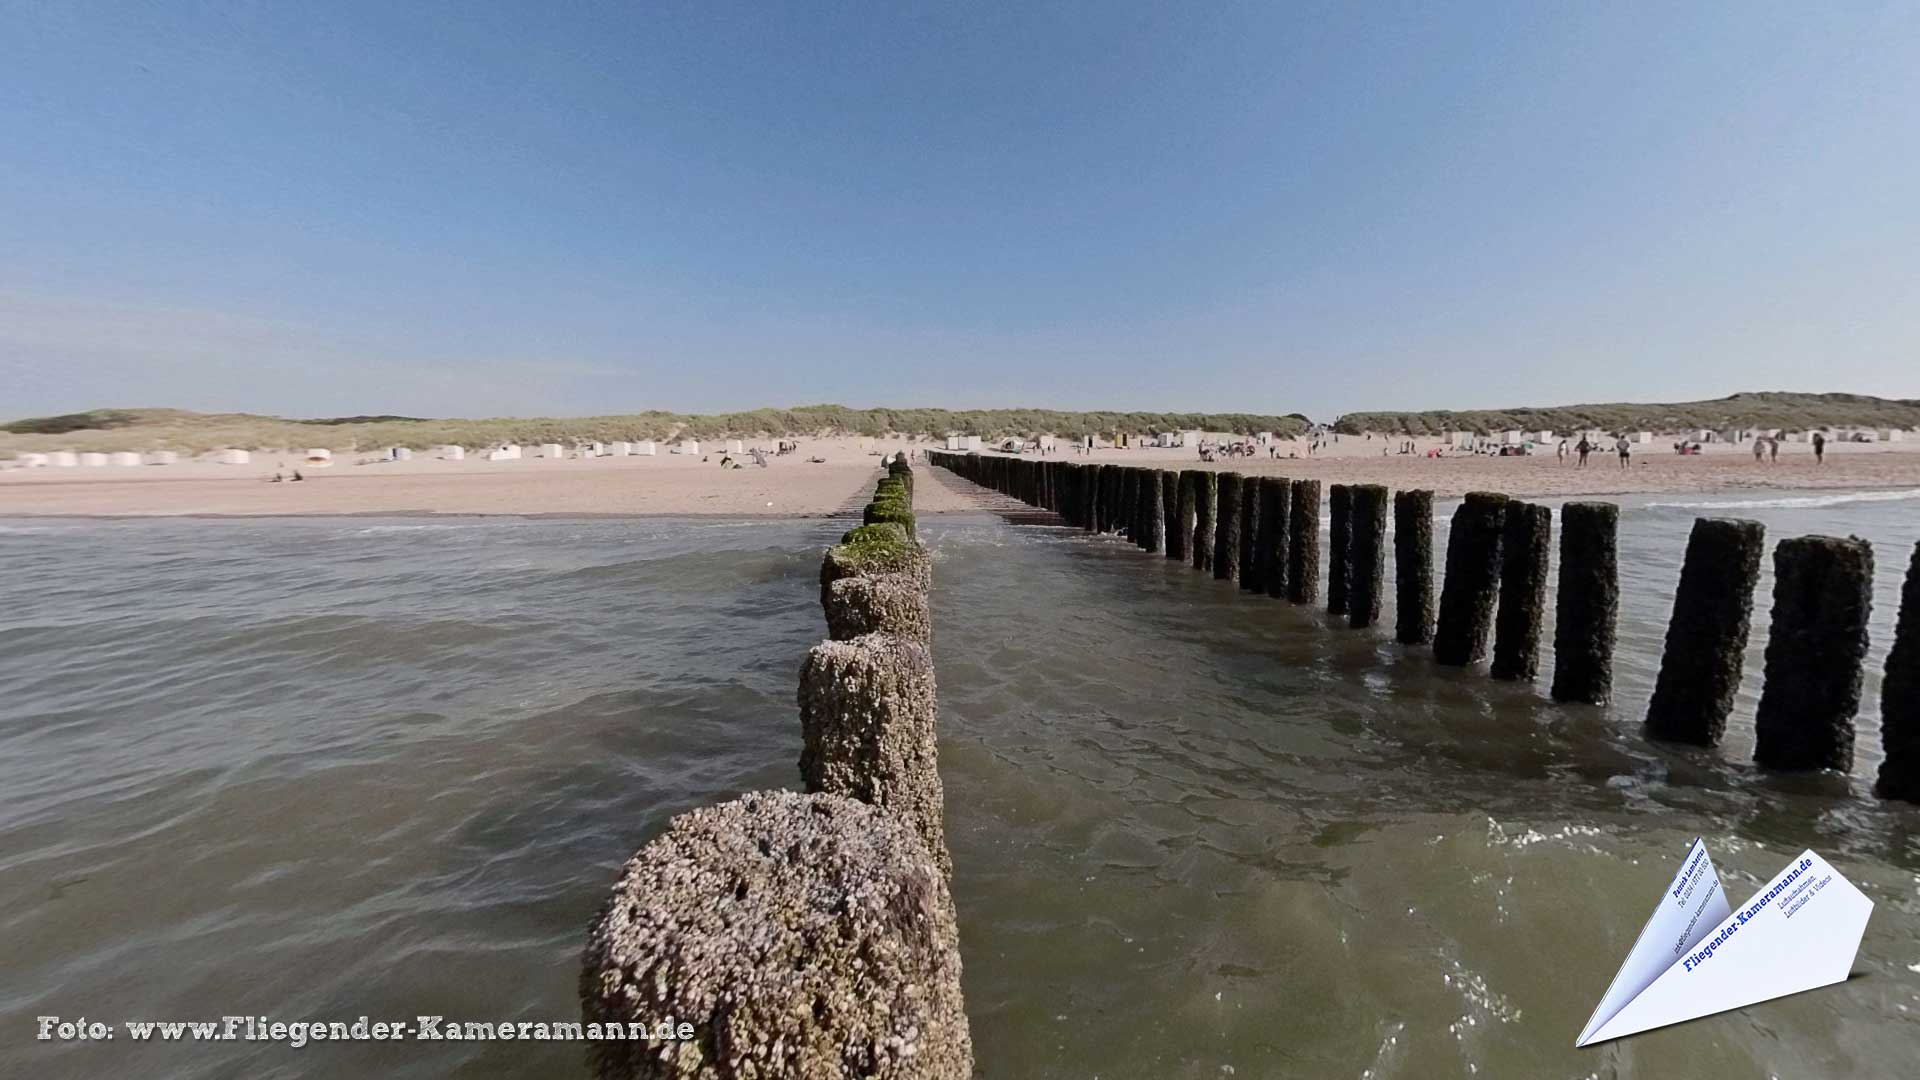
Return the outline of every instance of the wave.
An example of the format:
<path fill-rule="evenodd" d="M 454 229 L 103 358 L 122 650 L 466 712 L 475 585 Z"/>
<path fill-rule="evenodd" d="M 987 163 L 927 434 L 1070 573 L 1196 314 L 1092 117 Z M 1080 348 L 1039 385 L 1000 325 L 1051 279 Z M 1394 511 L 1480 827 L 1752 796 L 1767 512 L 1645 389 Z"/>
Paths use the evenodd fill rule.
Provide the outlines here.
<path fill-rule="evenodd" d="M 1768 498 L 1670 502 L 1654 502 L 1646 504 L 1647 508 L 1714 509 L 1818 508 L 1857 503 L 1906 501 L 1920 499 L 1920 488 L 1876 491 L 1848 492 L 1814 496 L 1787 496 Z"/>

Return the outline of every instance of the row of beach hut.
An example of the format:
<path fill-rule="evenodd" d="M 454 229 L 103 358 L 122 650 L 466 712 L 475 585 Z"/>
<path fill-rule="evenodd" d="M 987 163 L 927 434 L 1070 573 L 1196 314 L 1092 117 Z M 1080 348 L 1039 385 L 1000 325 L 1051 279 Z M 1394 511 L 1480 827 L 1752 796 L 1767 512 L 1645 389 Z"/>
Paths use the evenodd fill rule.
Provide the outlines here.
<path fill-rule="evenodd" d="M 160 466 L 179 464 L 181 453 L 171 450 L 100 452 L 59 451 L 23 452 L 13 457 L 14 468 L 62 468 Z M 558 443 L 547 443 L 534 447 L 506 444 L 475 452 L 491 462 L 530 459 L 558 460 L 568 458 L 656 456 L 660 450 L 654 440 L 594 442 L 571 448 Z M 228 447 L 214 452 L 208 459 L 218 464 L 244 465 L 252 463 L 252 451 Z M 334 452 L 326 448 L 308 448 L 302 456 L 305 463 L 316 467 L 331 464 Z M 682 439 L 670 445 L 669 454 L 699 456 L 703 451 L 700 440 Z M 464 446 L 444 445 L 432 452 L 441 460 L 464 461 L 470 452 Z M 407 447 L 389 447 L 384 454 L 385 461 L 412 461 L 417 452 Z M 738 455 L 746 452 L 743 439 L 722 440 L 718 445 L 725 453 Z"/>

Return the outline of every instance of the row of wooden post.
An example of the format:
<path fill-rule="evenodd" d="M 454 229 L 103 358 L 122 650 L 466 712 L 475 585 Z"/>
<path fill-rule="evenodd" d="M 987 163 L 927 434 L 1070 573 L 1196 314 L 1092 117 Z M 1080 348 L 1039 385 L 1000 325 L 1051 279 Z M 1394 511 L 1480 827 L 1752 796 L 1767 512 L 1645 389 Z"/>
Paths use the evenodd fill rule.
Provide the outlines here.
<path fill-rule="evenodd" d="M 1052 512 L 1087 532 L 1124 533 L 1137 545 L 1254 592 L 1307 605 L 1320 601 L 1320 481 L 930 451 L 929 460 L 967 479 Z M 1396 641 L 1431 646 L 1437 663 L 1470 666 L 1491 654 L 1491 676 L 1531 682 L 1539 673 L 1553 527 L 1551 508 L 1493 493 L 1469 492 L 1453 515 L 1437 612 L 1435 608 L 1431 491 L 1404 491 L 1393 494 Z M 1872 548 L 1864 539 L 1813 536 L 1784 540 L 1775 549 L 1775 592 L 1763 690 L 1755 722 L 1757 763 L 1774 769 L 1850 769 L 1866 654 L 1873 571 Z M 1690 538 L 1646 724 L 1654 738 L 1711 746 L 1719 743 L 1740 681 L 1765 533 L 1759 522 L 1699 518 Z M 1557 701 L 1604 705 L 1610 701 L 1618 606 L 1617 505 L 1571 501 L 1562 506 L 1550 695 Z M 1332 484 L 1326 493 L 1330 512 L 1325 597 L 1328 611 L 1360 629 L 1379 622 L 1384 594 L 1388 491 L 1384 486 Z M 1915 545 L 1883 687 L 1881 730 L 1886 754 L 1875 789 L 1880 796 L 1920 802 L 1920 544 Z"/>
<path fill-rule="evenodd" d="M 824 555 L 819 593 L 830 636 L 810 650 L 800 672 L 801 779 L 807 792 L 761 791 L 679 815 L 628 862 L 589 929 L 579 983 L 590 1073 L 598 1080 L 697 1080 L 748 1076 L 772 1080 L 854 1076 L 920 1080 L 968 1080 L 974 1073 L 970 1027 L 964 1010 L 957 916 L 951 897 L 935 728 L 937 710 L 931 652 L 931 559 L 915 536 L 913 473 L 904 460 L 892 461 L 857 527 Z M 671 1017 L 692 1036 L 661 1037 L 657 1024 Z"/>

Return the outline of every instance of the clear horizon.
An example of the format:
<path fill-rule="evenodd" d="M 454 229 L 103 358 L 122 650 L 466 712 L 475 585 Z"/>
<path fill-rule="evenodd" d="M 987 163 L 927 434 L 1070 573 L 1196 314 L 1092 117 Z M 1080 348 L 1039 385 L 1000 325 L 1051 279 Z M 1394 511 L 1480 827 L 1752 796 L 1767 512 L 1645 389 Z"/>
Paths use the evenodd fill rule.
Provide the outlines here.
<path fill-rule="evenodd" d="M 1765 390 L 1920 397 L 1920 8 L 1726 4 L 1569 10 L 1042 4 L 954 9 L 841 4 L 777 13 L 721 5 L 373 5 L 139 8 L 0 0 L 0 132 L 10 149 L 0 188 L 0 404 L 8 419 L 111 406 L 312 417 L 380 413 L 446 417 L 738 411 L 831 401 L 857 408 L 1007 408 L 1303 414 L 1701 400 Z"/>

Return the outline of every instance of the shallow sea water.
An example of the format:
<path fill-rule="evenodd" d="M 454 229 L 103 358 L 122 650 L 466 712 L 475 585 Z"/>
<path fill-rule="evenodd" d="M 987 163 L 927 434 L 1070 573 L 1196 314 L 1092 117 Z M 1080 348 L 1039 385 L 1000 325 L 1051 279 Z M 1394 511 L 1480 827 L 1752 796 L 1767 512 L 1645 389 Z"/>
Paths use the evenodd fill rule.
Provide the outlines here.
<path fill-rule="evenodd" d="M 1456 671 L 1305 609 L 1249 595 L 1125 543 L 981 514 L 929 518 L 949 835 L 979 1075 L 988 1077 L 1905 1076 L 1920 1053 L 1920 809 L 1871 800 L 1879 677 L 1920 501 L 1822 496 L 1623 502 L 1621 651 L 1613 709 L 1554 706 L 1543 690 Z M 331 518 L 264 521 L 7 521 L 0 529 L 0 957 L 0 1075 L 206 1077 L 579 1075 L 579 1046 L 541 1043 L 87 1044 L 37 1043 L 33 1018 L 413 1018 L 572 1021 L 583 928 L 621 862 L 677 812 L 756 788 L 795 785 L 799 741 L 793 689 L 801 654 L 824 633 L 816 596 L 817 554 L 844 522 Z M 1708 752 L 1649 743 L 1639 732 L 1688 525 L 1708 512 L 1763 519 L 1772 539 L 1814 531 L 1866 535 L 1880 556 L 1873 660 L 1852 778 L 1770 778 L 1748 765 L 1770 581 L 1763 581 L 1746 681 L 1726 745 Z M 1736 901 L 1811 845 L 1878 905 L 1848 984 L 1584 1051 L 1571 1044 L 1693 836 L 1704 836 Z"/>

